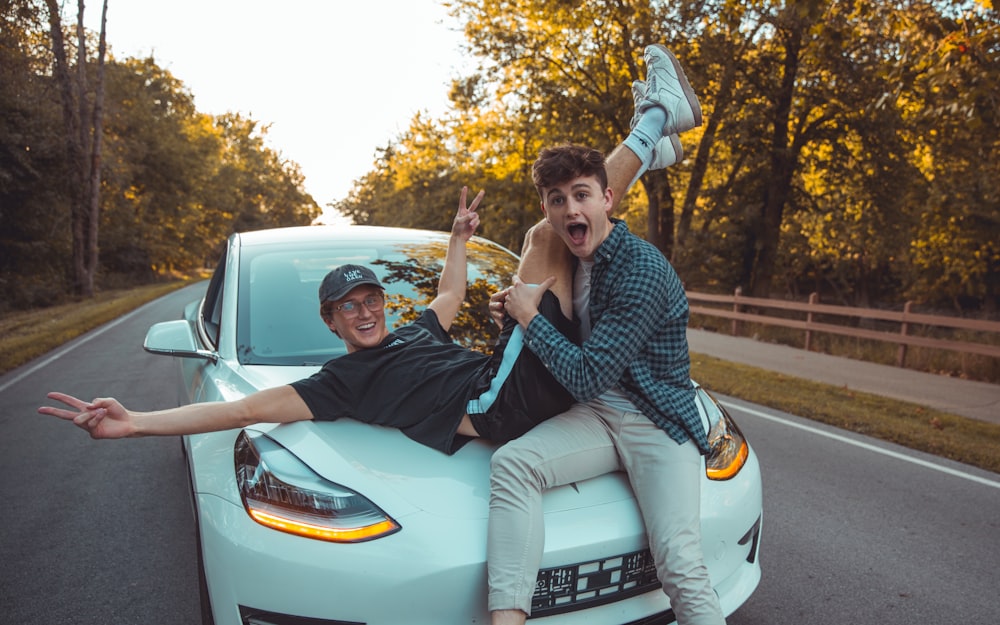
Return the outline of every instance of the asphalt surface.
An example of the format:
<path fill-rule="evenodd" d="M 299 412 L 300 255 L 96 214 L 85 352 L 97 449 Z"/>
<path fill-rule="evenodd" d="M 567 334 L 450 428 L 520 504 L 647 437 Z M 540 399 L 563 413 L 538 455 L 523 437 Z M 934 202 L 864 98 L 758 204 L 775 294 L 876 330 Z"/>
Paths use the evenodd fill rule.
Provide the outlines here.
<path fill-rule="evenodd" d="M 183 306 L 201 295 L 205 284 L 177 291 L 90 332 L 0 378 L 0 476 L 0 501 L 4 502 L 0 542 L 0 625 L 186 625 L 199 622 L 196 538 L 188 481 L 179 438 L 165 437 L 96 442 L 73 425 L 35 411 L 39 405 L 58 405 L 45 399 L 48 391 L 61 391 L 87 399 L 103 396 L 116 397 L 130 407 L 154 410 L 178 404 L 177 361 L 144 353 L 141 346 L 148 327 L 155 323 L 179 318 Z"/>
<path fill-rule="evenodd" d="M 967 380 L 823 354 L 787 346 L 763 342 L 748 338 L 735 337 L 707 331 L 688 329 L 689 350 L 693 352 L 798 377 L 900 400 L 948 413 L 1000 424 L 1000 385 Z"/>

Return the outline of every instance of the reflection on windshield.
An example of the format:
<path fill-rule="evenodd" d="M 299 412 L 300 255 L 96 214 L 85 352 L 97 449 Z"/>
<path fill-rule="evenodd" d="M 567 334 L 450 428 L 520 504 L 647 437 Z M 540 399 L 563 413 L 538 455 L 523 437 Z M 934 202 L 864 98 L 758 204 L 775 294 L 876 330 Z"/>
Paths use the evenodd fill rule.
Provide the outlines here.
<path fill-rule="evenodd" d="M 488 306 L 490 295 L 505 286 L 505 282 L 516 272 L 516 258 L 495 248 L 476 242 L 471 242 L 467 244 L 469 272 L 466 301 L 452 325 L 449 333 L 456 342 L 472 349 L 488 352 L 499 333 L 489 314 Z M 410 295 L 398 294 L 387 298 L 386 307 L 397 319 L 391 327 L 398 327 L 414 321 L 436 296 L 439 277 L 447 247 L 439 246 L 400 246 L 399 253 L 403 258 L 396 260 L 376 260 L 373 264 L 385 267 L 384 280 L 386 285 L 400 283 L 410 285 Z"/>

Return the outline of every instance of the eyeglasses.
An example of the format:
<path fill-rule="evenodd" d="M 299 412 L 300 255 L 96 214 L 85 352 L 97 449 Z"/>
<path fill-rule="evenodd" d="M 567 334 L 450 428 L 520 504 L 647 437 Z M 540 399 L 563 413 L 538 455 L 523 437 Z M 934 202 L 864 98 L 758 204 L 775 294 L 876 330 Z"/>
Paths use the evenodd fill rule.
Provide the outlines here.
<path fill-rule="evenodd" d="M 368 311 L 373 312 L 380 310 L 384 302 L 384 298 L 382 294 L 370 294 L 360 302 L 349 300 L 335 307 L 334 310 L 341 313 L 347 318 L 352 318 L 358 316 L 361 311 L 359 307 L 362 303 Z"/>

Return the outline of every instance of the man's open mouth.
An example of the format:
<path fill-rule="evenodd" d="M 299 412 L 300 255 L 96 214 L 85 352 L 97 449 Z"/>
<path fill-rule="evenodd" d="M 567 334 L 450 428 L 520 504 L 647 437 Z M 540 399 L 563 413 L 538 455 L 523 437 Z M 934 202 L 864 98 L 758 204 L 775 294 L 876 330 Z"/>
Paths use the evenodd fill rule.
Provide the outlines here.
<path fill-rule="evenodd" d="M 567 226 L 567 231 L 570 238 L 574 243 L 579 244 L 583 242 L 586 238 L 587 232 L 587 228 L 586 224 L 578 223 L 574 223 Z"/>

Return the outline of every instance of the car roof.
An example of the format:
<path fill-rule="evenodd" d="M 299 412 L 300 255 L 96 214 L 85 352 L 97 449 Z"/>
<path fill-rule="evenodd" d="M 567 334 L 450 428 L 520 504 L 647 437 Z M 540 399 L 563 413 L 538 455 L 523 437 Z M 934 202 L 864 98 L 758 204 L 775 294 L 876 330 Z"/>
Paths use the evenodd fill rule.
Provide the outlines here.
<path fill-rule="evenodd" d="M 317 225 L 268 229 L 238 233 L 240 245 L 246 247 L 290 242 L 309 243 L 348 239 L 361 242 L 392 241 L 424 241 L 448 236 L 448 233 L 438 231 L 415 229 L 374 226 L 346 225 Z"/>

